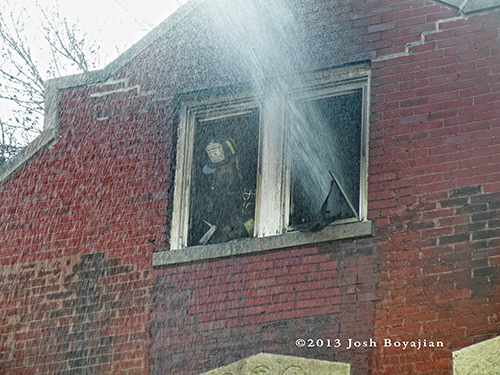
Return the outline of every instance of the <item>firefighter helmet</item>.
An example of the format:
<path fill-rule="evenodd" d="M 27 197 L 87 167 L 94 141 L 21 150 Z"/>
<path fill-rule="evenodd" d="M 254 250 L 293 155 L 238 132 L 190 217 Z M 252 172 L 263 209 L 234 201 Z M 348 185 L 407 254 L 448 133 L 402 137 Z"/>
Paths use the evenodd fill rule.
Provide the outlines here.
<path fill-rule="evenodd" d="M 215 141 L 211 141 L 206 147 L 206 151 L 208 156 L 210 160 L 203 168 L 203 172 L 206 174 L 210 174 L 215 172 L 218 167 L 223 167 L 228 166 L 235 163 L 236 159 L 236 148 L 234 140 L 230 138 L 222 138 Z"/>

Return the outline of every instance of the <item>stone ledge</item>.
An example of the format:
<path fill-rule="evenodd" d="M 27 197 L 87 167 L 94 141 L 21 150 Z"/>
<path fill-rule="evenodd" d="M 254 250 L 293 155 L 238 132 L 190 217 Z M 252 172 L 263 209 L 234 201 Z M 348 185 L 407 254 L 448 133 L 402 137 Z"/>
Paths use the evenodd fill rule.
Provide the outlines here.
<path fill-rule="evenodd" d="M 328 361 L 291 356 L 265 353 L 260 353 L 223 367 L 203 373 L 202 375 L 234 375 L 253 374 L 276 375 L 350 375 L 350 364 L 346 363 Z"/>
<path fill-rule="evenodd" d="M 496 375 L 500 374 L 500 336 L 499 336 L 492 339 L 478 343 L 474 345 L 453 352 L 453 375 L 467 375 L 471 374 L 492 375 Z"/>
<path fill-rule="evenodd" d="M 318 232 L 293 232 L 280 235 L 261 238 L 247 238 L 220 244 L 190 247 L 179 250 L 164 251 L 153 253 L 152 266 L 158 267 L 214 259 L 241 255 L 255 253 L 283 248 L 308 245 L 336 240 L 356 238 L 369 236 L 373 234 L 373 223 L 370 221 L 355 222 L 331 225 Z"/>

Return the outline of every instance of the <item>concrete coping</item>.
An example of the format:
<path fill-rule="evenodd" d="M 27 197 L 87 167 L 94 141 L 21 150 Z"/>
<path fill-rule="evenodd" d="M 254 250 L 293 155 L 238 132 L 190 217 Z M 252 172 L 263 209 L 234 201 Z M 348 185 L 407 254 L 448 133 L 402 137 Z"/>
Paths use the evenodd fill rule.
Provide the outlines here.
<path fill-rule="evenodd" d="M 335 224 L 330 225 L 318 232 L 292 232 L 274 236 L 259 238 L 247 238 L 235 240 L 225 243 L 210 245 L 189 247 L 178 250 L 170 250 L 153 253 L 153 258 L 152 262 L 154 267 L 166 266 L 243 255 L 268 251 L 290 247 L 302 246 L 338 240 L 359 238 L 373 235 L 373 225 L 372 221 L 367 220 L 365 221 L 360 221 Z"/>

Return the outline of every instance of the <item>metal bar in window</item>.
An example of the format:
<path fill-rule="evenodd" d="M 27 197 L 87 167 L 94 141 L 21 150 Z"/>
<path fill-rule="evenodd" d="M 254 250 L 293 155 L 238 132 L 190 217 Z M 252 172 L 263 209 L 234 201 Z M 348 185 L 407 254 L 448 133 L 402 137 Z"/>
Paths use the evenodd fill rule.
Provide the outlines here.
<path fill-rule="evenodd" d="M 334 174 L 332 170 L 329 170 L 329 172 L 332 178 L 335 182 L 342 194 L 346 200 L 350 208 L 354 214 L 357 219 L 359 220 L 359 216 L 355 209 L 350 200 L 346 194 L 342 186 Z"/>

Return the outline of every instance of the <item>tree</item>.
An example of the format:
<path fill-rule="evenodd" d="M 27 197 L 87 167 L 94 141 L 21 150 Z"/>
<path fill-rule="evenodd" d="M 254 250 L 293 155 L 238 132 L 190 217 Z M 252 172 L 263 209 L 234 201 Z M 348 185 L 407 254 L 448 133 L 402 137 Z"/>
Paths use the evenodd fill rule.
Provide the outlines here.
<path fill-rule="evenodd" d="M 37 2 L 35 7 L 29 10 L 24 6 L 7 3 L 0 7 L 0 164 L 17 153 L 43 131 L 44 95 L 44 85 L 46 80 L 60 76 L 84 72 L 95 69 L 97 65 L 99 48 L 95 42 L 89 42 L 87 33 L 61 15 L 58 8 L 45 9 Z"/>

